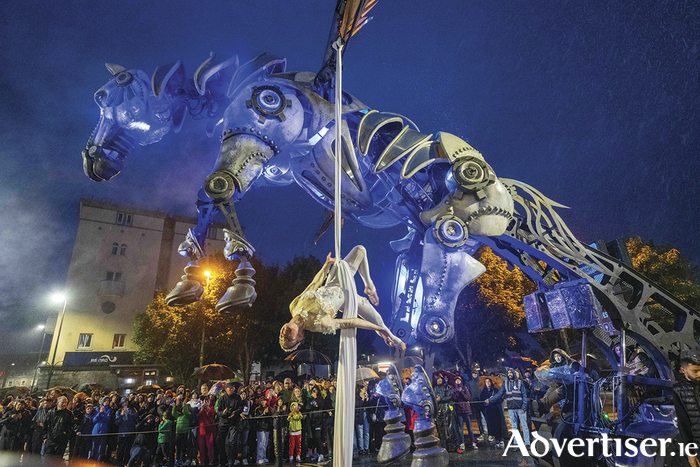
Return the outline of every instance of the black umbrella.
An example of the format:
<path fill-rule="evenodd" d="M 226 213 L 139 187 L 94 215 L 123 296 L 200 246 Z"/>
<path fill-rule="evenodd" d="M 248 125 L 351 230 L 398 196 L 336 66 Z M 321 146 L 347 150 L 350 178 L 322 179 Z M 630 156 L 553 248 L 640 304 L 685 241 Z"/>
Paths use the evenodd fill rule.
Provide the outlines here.
<path fill-rule="evenodd" d="M 316 365 L 332 365 L 330 358 L 320 352 L 309 349 L 303 349 L 292 352 L 284 359 L 293 365 L 305 363 Z"/>
<path fill-rule="evenodd" d="M 234 378 L 236 376 L 235 372 L 225 365 L 217 364 L 209 364 L 195 370 L 191 377 L 192 378 L 209 381 L 210 380 L 226 380 Z"/>
<path fill-rule="evenodd" d="M 311 376 L 315 376 L 315 365 L 332 365 L 330 358 L 320 352 L 309 349 L 303 349 L 292 352 L 284 359 L 291 364 L 295 372 L 297 372 L 299 365 L 304 363 L 312 365 L 311 372 L 312 372 Z"/>
<path fill-rule="evenodd" d="M 160 386 L 156 385 L 146 385 L 142 386 L 139 386 L 136 391 L 138 393 L 145 393 L 149 394 L 152 393 L 156 393 L 157 391 L 162 389 Z"/>

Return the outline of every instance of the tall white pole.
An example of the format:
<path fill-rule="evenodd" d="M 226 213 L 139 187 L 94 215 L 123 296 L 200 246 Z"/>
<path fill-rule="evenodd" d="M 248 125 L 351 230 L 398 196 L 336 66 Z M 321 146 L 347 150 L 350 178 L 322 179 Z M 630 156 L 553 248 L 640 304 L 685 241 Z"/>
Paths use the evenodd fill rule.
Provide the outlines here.
<path fill-rule="evenodd" d="M 356 356 L 356 328 L 349 328 L 340 330 L 339 362 L 338 367 L 338 391 L 336 398 L 334 430 L 333 461 L 334 467 L 346 467 L 352 464 L 355 404 Z M 345 304 L 343 318 L 357 318 L 357 305 L 354 279 L 350 273 L 347 265 L 341 258 L 341 242 L 342 208 L 341 204 L 342 180 L 342 51 L 343 43 L 339 38 L 334 45 L 337 52 L 335 88 L 335 127 L 336 131 L 335 146 L 335 171 L 334 216 L 336 270 L 342 288 L 347 291 L 348 298 Z"/>

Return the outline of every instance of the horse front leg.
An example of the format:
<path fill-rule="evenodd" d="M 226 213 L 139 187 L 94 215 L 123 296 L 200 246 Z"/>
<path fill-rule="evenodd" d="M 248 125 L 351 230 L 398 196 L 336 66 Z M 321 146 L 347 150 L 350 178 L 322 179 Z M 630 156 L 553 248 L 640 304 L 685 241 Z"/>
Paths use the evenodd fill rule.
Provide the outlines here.
<path fill-rule="evenodd" d="M 189 258 L 189 262 L 184 269 L 185 273 L 166 298 L 166 303 L 171 306 L 183 306 L 198 301 L 203 292 L 202 283 L 204 279 L 200 263 L 205 254 L 205 241 L 207 231 L 218 209 L 214 202 L 206 197 L 201 189 L 197 203 L 198 215 L 197 227 L 189 229 L 185 241 L 178 246 L 178 253 L 182 256 Z"/>

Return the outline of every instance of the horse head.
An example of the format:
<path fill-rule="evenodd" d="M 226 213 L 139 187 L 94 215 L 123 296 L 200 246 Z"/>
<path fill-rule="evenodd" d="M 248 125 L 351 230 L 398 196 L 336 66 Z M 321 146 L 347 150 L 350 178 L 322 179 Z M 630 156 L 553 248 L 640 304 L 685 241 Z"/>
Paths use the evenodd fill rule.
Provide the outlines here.
<path fill-rule="evenodd" d="M 436 400 L 434 392 L 429 378 L 421 365 L 416 365 L 412 374 L 410 383 L 405 388 L 402 397 L 402 402 L 412 407 L 418 414 L 418 420 L 431 420 L 435 412 Z"/>
<path fill-rule="evenodd" d="M 170 130 L 172 118 L 171 103 L 166 99 L 159 98 L 154 95 L 149 78 L 143 71 L 134 69 L 128 70 L 121 66 L 113 64 L 105 64 L 113 77 L 95 93 L 94 98 L 101 111 L 99 120 L 82 153 L 85 174 L 95 181 L 109 180 L 120 172 L 128 155 L 136 144 L 145 145 L 159 141 Z"/>
<path fill-rule="evenodd" d="M 395 410 L 402 406 L 401 402 L 402 384 L 401 379 L 395 366 L 391 363 L 387 376 L 378 383 L 375 389 L 376 393 L 384 397 L 391 410 Z"/>

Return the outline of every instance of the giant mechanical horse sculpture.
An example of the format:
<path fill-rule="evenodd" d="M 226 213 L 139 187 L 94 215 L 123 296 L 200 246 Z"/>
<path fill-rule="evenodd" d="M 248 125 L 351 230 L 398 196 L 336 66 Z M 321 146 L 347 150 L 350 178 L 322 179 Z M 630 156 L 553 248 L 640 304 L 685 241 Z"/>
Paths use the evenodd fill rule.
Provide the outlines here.
<path fill-rule="evenodd" d="M 167 298 L 170 304 L 186 304 L 197 300 L 202 292 L 199 262 L 204 256 L 206 229 L 218 212 L 228 220 L 226 255 L 229 260 L 241 260 L 234 283 L 216 307 L 222 313 L 255 301 L 254 272 L 248 261 L 256 251 L 243 234 L 233 206 L 253 187 L 299 184 L 315 201 L 332 210 L 335 157 L 342 158 L 342 211 L 345 217 L 373 229 L 405 224 L 409 234 L 391 244 L 398 256 L 392 302 L 391 331 L 409 344 L 417 340 L 437 344 L 449 341 L 454 333 L 454 309 L 460 290 L 485 270 L 471 255 L 484 243 L 532 277 L 544 291 L 583 284 L 600 301 L 618 330 L 624 330 L 654 359 L 662 379 L 672 379 L 670 358 L 685 348 L 697 348 L 693 330 L 700 329 L 698 316 L 660 288 L 608 253 L 580 244 L 553 209 L 560 206 L 527 185 L 498 177 L 477 150 L 453 134 L 421 132 L 408 117 L 370 109 L 353 95 L 343 93 L 341 130 L 343 135 L 341 154 L 335 154 L 334 81 L 335 60 L 331 44 L 346 41 L 365 23 L 373 1 L 338 1 L 323 65 L 318 73 L 286 71 L 286 60 L 264 54 L 240 66 L 235 56 L 219 63 L 213 53 L 189 79 L 181 62 L 157 68 L 150 81 L 144 71 L 106 64 L 113 77 L 94 95 L 102 115 L 83 152 L 84 172 L 95 181 L 108 180 L 117 175 L 136 146 L 159 142 L 170 130 L 178 132 L 188 117 L 207 120 L 207 135 L 219 134 L 222 143 L 214 171 L 207 177 L 197 199 L 198 223 L 178 250 L 190 260 L 182 280 Z M 643 308 L 649 299 L 662 304 L 672 316 L 672 325 L 659 326 Z M 616 359 L 606 348 L 613 365 Z"/>

